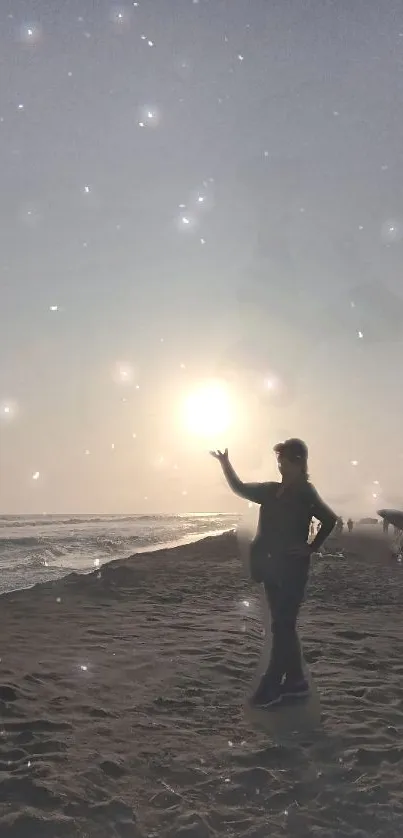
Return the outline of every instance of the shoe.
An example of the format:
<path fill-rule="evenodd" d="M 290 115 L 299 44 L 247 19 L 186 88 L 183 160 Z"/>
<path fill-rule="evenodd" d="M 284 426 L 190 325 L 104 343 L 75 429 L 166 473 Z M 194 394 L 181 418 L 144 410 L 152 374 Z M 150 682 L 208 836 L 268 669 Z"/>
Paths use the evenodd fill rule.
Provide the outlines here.
<path fill-rule="evenodd" d="M 304 697 L 310 695 L 310 689 L 309 682 L 304 678 L 297 681 L 289 680 L 288 681 L 287 677 L 281 687 L 281 697 Z"/>
<path fill-rule="evenodd" d="M 254 694 L 251 699 L 251 705 L 264 708 L 272 706 L 280 703 L 282 699 L 282 693 L 280 685 L 273 683 L 265 673 L 262 678 Z"/>

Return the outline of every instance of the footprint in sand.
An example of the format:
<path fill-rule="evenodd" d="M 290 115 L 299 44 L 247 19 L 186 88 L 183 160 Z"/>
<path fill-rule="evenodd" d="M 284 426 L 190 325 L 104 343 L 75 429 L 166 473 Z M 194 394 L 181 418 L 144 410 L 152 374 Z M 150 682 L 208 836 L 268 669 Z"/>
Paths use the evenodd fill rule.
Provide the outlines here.
<path fill-rule="evenodd" d="M 12 702 L 17 700 L 18 696 L 17 691 L 12 687 L 5 685 L 0 686 L 0 701 L 6 702 Z"/>
<path fill-rule="evenodd" d="M 342 638 L 349 640 L 356 641 L 366 639 L 371 636 L 375 636 L 367 633 L 368 632 L 350 630 L 340 630 L 336 631 L 336 635 Z"/>
<path fill-rule="evenodd" d="M 111 777 L 116 779 L 124 775 L 128 771 L 117 763 L 111 760 L 106 760 L 100 763 L 101 770 L 106 774 Z"/>

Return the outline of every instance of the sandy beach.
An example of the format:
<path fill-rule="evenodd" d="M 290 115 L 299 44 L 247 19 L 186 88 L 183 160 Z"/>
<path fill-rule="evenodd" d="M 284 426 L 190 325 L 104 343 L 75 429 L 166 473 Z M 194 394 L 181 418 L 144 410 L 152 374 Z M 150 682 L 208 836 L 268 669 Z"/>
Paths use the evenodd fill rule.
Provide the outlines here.
<path fill-rule="evenodd" d="M 0 763 L 0 838 L 147 838 L 172 838 L 312 836 L 402 836 L 403 832 L 403 633 L 401 622 L 403 599 L 403 567 L 366 562 L 363 555 L 325 556 L 314 568 L 300 623 L 305 653 L 320 692 L 324 729 L 290 746 L 276 744 L 246 721 L 242 706 L 255 673 L 262 642 L 258 588 L 249 582 L 242 569 L 234 533 L 185 546 L 113 562 L 86 576 L 76 576 L 1 596 Z"/>

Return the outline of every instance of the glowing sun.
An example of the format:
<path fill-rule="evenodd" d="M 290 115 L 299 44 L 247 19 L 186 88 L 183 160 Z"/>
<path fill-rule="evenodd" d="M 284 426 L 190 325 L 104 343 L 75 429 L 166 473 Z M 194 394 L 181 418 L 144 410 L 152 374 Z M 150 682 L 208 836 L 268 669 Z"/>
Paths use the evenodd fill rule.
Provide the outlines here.
<path fill-rule="evenodd" d="M 232 423 L 233 415 L 233 407 L 231 403 L 230 395 L 225 385 L 219 381 L 210 381 L 202 384 L 189 394 L 185 400 L 184 409 L 184 423 L 187 431 L 197 436 L 211 439 L 228 431 Z"/>

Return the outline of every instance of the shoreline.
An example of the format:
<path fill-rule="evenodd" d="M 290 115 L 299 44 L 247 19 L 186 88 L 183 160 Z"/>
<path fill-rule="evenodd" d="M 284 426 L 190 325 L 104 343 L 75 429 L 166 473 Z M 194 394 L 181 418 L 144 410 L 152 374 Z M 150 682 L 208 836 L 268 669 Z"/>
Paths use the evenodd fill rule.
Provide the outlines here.
<path fill-rule="evenodd" d="M 161 545 L 154 545 L 132 553 L 128 556 L 108 560 L 91 570 L 79 571 L 71 571 L 55 579 L 38 582 L 30 586 L 17 588 L 0 593 L 0 601 L 10 596 L 32 592 L 42 588 L 53 589 L 62 587 L 66 584 L 70 585 L 75 584 L 79 585 L 81 580 L 94 580 L 109 574 L 117 567 L 130 567 L 138 563 L 145 572 L 149 571 L 149 566 L 142 564 L 142 559 L 146 559 L 150 554 L 157 559 L 167 559 L 182 558 L 182 554 L 187 554 L 190 547 L 200 544 L 217 542 L 217 546 L 220 551 L 220 541 L 226 546 L 226 539 L 232 536 L 237 539 L 236 532 L 233 528 L 210 533 L 178 540 Z"/>
<path fill-rule="evenodd" d="M 126 556 L 122 556 L 117 559 L 108 559 L 98 565 L 93 565 L 93 567 L 78 571 L 69 569 L 66 573 L 63 573 L 55 579 L 35 582 L 31 585 L 21 586 L 0 591 L 0 598 L 9 593 L 15 591 L 30 590 L 42 584 L 55 584 L 73 574 L 81 576 L 85 576 L 99 570 L 106 565 L 115 561 L 126 561 L 138 556 L 140 557 L 147 554 L 158 552 L 162 550 L 175 550 L 177 547 L 190 545 L 206 538 L 216 538 L 231 532 L 235 532 L 235 528 L 231 527 L 232 528 L 207 531 L 203 533 L 189 535 L 167 542 L 163 542 L 142 547 Z"/>
<path fill-rule="evenodd" d="M 141 563 L 147 556 L 170 558 L 178 551 L 177 555 L 194 545 L 217 541 L 217 546 L 220 552 L 220 541 L 229 537 L 234 539 L 233 544 L 245 577 L 252 584 L 247 569 L 247 560 L 244 553 L 245 537 L 241 522 L 241 526 L 188 535 L 168 542 L 140 548 L 126 556 L 108 560 L 85 570 L 70 570 L 54 579 L 36 582 L 32 585 L 15 588 L 0 592 L 0 601 L 6 596 L 20 592 L 32 591 L 43 586 L 54 588 L 63 584 L 66 580 L 73 579 L 78 583 L 80 579 L 99 576 L 110 566 L 123 565 L 135 562 Z M 321 559 L 313 561 L 313 566 L 332 558 L 337 561 L 343 558 L 340 549 L 349 551 L 357 540 L 358 550 L 354 558 L 357 562 L 366 563 L 367 559 L 363 554 L 368 550 L 368 560 L 372 559 L 371 553 L 378 550 L 382 540 L 374 539 L 369 531 L 370 539 L 365 538 L 367 531 L 357 529 L 354 534 L 345 534 L 341 536 L 330 535 L 326 543 L 326 549 L 323 553 Z M 248 534 L 247 540 L 253 536 Z M 311 575 L 315 571 L 311 569 Z"/>

